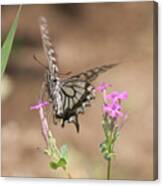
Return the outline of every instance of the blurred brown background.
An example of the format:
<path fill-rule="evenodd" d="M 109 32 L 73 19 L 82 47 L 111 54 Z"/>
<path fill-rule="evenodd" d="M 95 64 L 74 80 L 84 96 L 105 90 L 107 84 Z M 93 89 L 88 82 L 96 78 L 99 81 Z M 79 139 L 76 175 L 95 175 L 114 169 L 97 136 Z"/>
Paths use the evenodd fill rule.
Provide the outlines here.
<path fill-rule="evenodd" d="M 153 93 L 153 3 L 150 2 L 142 3 L 116 3 L 82 4 L 42 5 L 24 5 L 21 14 L 14 45 L 5 76 L 2 81 L 2 176 L 50 177 L 66 177 L 65 173 L 61 170 L 54 171 L 48 168 L 49 158 L 42 153 L 41 148 L 46 147 L 40 132 L 40 121 L 37 111 L 30 111 L 29 107 L 37 102 L 45 70 L 34 61 L 33 57 L 34 53 L 43 63 L 47 63 L 41 44 L 40 33 L 38 23 L 39 16 L 45 16 L 48 20 L 51 36 L 57 52 L 60 68 L 63 73 L 70 71 L 74 74 L 99 65 L 120 62 L 127 62 L 101 75 L 93 84 L 96 85 L 103 81 L 113 84 L 113 89 L 120 91 L 126 90 L 129 94 L 129 98 L 126 104 L 126 108 L 129 113 L 129 117 L 121 133 L 120 139 L 116 147 L 117 155 L 112 164 L 112 179 L 124 179 L 149 180 L 153 179 L 153 126 Z M 66 143 L 69 149 L 69 170 L 74 178 L 87 178 L 106 179 L 106 174 L 107 164 L 100 153 L 99 149 L 99 145 L 103 140 L 103 133 L 101 123 L 102 116 L 101 111 L 102 100 L 99 94 L 92 103 L 92 107 L 88 108 L 85 114 L 79 117 L 81 129 L 79 134 L 76 133 L 74 125 L 68 125 L 63 129 L 50 123 L 51 128 L 59 146 Z M 17 11 L 18 6 L 2 6 L 2 41 L 4 40 Z"/>

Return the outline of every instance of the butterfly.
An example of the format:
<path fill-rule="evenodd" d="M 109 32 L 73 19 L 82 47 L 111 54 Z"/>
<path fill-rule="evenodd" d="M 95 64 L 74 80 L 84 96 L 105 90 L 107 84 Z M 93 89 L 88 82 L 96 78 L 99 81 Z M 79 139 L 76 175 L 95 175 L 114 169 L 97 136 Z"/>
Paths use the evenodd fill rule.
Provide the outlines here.
<path fill-rule="evenodd" d="M 78 115 L 85 112 L 85 107 L 91 106 L 91 100 L 95 99 L 95 89 L 91 82 L 95 80 L 99 74 L 105 72 L 110 69 L 116 66 L 117 64 L 104 65 L 99 67 L 96 67 L 72 76 L 66 79 L 61 79 L 60 76 L 59 68 L 57 60 L 57 56 L 51 41 L 49 34 L 47 21 L 45 17 L 40 17 L 40 29 L 43 47 L 48 61 L 48 69 L 47 67 L 45 86 L 53 108 L 53 116 L 57 119 L 61 119 L 61 126 L 64 127 L 66 123 L 74 123 L 76 127 L 78 133 L 80 128 L 78 119 Z"/>

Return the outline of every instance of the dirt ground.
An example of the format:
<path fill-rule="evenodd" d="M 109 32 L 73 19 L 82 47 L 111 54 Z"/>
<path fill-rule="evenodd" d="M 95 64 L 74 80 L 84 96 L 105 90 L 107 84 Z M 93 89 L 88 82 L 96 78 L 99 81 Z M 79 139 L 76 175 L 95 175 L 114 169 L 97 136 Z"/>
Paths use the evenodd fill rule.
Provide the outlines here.
<path fill-rule="evenodd" d="M 124 63 L 98 77 L 94 83 L 96 87 L 101 81 L 110 82 L 113 86 L 113 90 L 123 91 L 124 90 L 128 91 L 129 97 L 125 105 L 129 115 L 127 122 L 121 132 L 120 139 L 116 146 L 117 155 L 112 164 L 112 179 L 125 179 L 148 180 L 153 179 L 154 163 L 154 150 L 153 146 L 154 142 L 153 129 L 157 126 L 153 121 L 153 2 L 147 2 L 145 3 L 113 3 L 91 4 L 34 5 L 24 5 L 22 11 L 12 53 L 9 62 L 6 73 L 2 81 L 2 176 L 9 176 L 36 177 L 67 177 L 62 170 L 53 171 L 47 165 L 50 159 L 41 152 L 45 145 L 40 130 L 40 121 L 37 111 L 30 111 L 29 107 L 37 102 L 40 91 L 40 87 L 44 78 L 45 70 L 36 63 L 33 58 L 34 53 L 44 64 L 47 64 L 42 48 L 38 21 L 39 16 L 45 16 L 48 20 L 50 32 L 58 55 L 58 60 L 61 72 L 65 73 L 70 71 L 75 74 L 98 65 L 115 63 L 117 62 Z M 97 95 L 96 100 L 92 103 L 92 107 L 86 109 L 86 113 L 79 118 L 81 131 L 78 135 L 73 124 L 68 125 L 63 129 L 58 125 L 56 126 L 50 123 L 50 127 L 57 140 L 59 146 L 66 143 L 69 149 L 69 169 L 73 178 L 105 179 L 107 166 L 106 162 L 100 153 L 99 146 L 104 137 L 101 124 L 102 114 L 101 110 L 102 102 L 100 95 Z M 2 6 L 2 41 L 3 41 L 16 13 L 18 6 Z"/>

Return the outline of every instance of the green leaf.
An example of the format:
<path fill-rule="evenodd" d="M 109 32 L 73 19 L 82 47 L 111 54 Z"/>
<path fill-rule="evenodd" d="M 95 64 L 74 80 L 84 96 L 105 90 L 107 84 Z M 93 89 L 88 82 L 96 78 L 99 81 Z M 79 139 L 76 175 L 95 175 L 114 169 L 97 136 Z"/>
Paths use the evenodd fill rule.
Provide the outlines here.
<path fill-rule="evenodd" d="M 61 146 L 60 150 L 61 158 L 65 159 L 67 162 L 68 158 L 68 150 L 67 145 L 62 145 L 64 146 Z"/>
<path fill-rule="evenodd" d="M 61 158 L 58 162 L 51 161 L 49 164 L 49 165 L 51 168 L 56 170 L 57 168 L 62 167 L 63 169 L 67 169 L 66 168 L 67 163 L 65 159 Z"/>
<path fill-rule="evenodd" d="M 6 38 L 6 39 L 3 44 L 1 52 L 2 56 L 1 54 L 1 78 L 6 68 L 7 64 L 11 51 L 14 39 L 14 38 L 16 31 L 19 19 L 21 8 L 23 6 L 19 6 L 19 8 L 17 12 L 16 16 L 13 22 L 9 32 Z"/>
<path fill-rule="evenodd" d="M 116 127 L 113 134 L 112 144 L 115 144 L 118 139 L 120 135 L 120 132 L 118 127 Z"/>
<path fill-rule="evenodd" d="M 107 149 L 107 147 L 105 143 L 101 143 L 103 144 L 100 144 L 100 150 L 103 154 Z"/>

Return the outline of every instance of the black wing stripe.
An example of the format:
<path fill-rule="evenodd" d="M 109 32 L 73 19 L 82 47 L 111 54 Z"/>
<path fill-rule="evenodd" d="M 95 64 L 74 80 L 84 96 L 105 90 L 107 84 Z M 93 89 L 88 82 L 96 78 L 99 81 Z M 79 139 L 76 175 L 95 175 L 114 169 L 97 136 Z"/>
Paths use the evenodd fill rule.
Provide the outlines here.
<path fill-rule="evenodd" d="M 73 86 L 73 84 L 69 85 L 65 84 L 67 85 L 64 85 L 64 87 L 70 88 L 74 90 L 75 91 L 76 90 L 80 91 L 84 90 L 84 87 L 80 87 L 80 86 L 74 84 Z"/>

